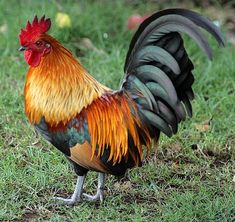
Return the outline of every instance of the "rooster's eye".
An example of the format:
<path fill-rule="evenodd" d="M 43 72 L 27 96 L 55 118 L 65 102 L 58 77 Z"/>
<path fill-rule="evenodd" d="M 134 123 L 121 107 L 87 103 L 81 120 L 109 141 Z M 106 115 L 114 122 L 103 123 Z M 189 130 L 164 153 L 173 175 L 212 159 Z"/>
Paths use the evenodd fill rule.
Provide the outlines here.
<path fill-rule="evenodd" d="M 40 47 L 42 44 L 42 42 L 41 41 L 37 41 L 36 44 L 36 46 Z"/>

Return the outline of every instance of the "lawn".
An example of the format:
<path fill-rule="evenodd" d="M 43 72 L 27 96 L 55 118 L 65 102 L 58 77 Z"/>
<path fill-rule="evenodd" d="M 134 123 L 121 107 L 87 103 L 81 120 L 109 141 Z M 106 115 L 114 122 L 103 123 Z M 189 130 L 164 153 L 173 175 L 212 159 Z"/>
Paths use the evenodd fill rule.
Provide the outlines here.
<path fill-rule="evenodd" d="M 24 111 L 23 90 L 27 65 L 24 60 L 22 53 L 18 52 L 19 44 L 18 36 L 20 29 L 24 27 L 27 20 L 32 20 L 35 14 L 51 17 L 53 23 L 50 33 L 74 53 L 94 77 L 106 85 L 117 89 L 122 78 L 125 56 L 133 33 L 127 30 L 125 24 L 128 16 L 134 13 L 156 12 L 160 7 L 153 1 L 132 1 L 124 0 L 110 1 L 106 0 L 100 1 L 32 1 L 0 0 L 0 7 L 0 157 L 0 221 L 180 221 L 235 221 L 235 133 L 235 62 L 235 48 L 228 44 L 226 48 L 222 49 L 218 47 L 215 40 L 208 36 L 214 53 L 213 62 L 208 61 L 204 54 L 188 37 L 185 44 L 195 66 L 194 74 L 196 80 L 194 86 L 196 98 L 193 104 L 194 116 L 180 125 L 178 134 L 170 139 L 162 135 L 158 150 L 153 149 L 149 158 L 145 160 L 143 167 L 130 170 L 122 180 L 118 180 L 112 176 L 108 176 L 105 191 L 106 198 L 103 204 L 84 202 L 74 207 L 55 206 L 52 197 L 56 195 L 67 197 L 73 192 L 76 176 L 62 154 L 41 138 L 37 136 L 25 117 Z M 67 13 L 71 19 L 71 28 L 61 29 L 55 25 L 55 15 L 61 11 Z M 89 193 L 95 192 L 97 180 L 95 172 L 89 172 L 84 189 Z M 93 45 L 88 47 L 80 38 L 89 38 Z M 207 15 L 206 9 L 196 8 Z M 222 32 L 226 32 L 225 26 Z"/>

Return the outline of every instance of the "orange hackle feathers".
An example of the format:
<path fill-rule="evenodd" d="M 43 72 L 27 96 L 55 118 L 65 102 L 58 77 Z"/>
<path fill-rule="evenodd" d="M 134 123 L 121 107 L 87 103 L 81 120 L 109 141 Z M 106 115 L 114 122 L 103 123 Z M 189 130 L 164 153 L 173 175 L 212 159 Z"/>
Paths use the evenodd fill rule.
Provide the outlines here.
<path fill-rule="evenodd" d="M 20 36 L 19 34 L 20 43 L 21 45 L 25 45 L 27 42 L 31 42 L 38 38 L 39 38 L 40 35 L 47 32 L 50 28 L 51 24 L 51 20 L 49 18 L 47 19 L 46 20 L 44 15 L 39 21 L 36 15 L 33 20 L 32 24 L 28 21 L 26 26 L 25 29 L 21 29 Z"/>
<path fill-rule="evenodd" d="M 128 157 L 128 154 L 132 156 L 137 165 L 139 161 L 129 148 L 128 139 L 128 133 L 133 140 L 135 147 L 137 148 L 141 158 L 142 158 L 142 147 L 139 135 L 137 129 L 138 127 L 144 129 L 146 134 L 147 147 L 149 147 L 150 141 L 150 137 L 145 128 L 139 120 L 137 113 L 136 106 L 133 101 L 129 98 L 127 94 L 123 93 L 117 93 L 113 94 L 107 94 L 93 101 L 94 102 L 83 111 L 86 113 L 91 139 L 92 153 L 92 158 L 94 155 L 101 156 L 106 148 L 110 149 L 110 153 L 108 161 L 112 160 L 114 164 L 119 163 L 123 157 Z M 98 146 L 98 152 L 96 149 Z"/>
<path fill-rule="evenodd" d="M 77 115 L 82 109 L 90 104 L 95 99 L 101 96 L 108 89 L 99 83 L 89 75 L 86 71 L 77 61 L 72 55 L 72 54 L 53 38 L 45 33 L 41 38 L 50 43 L 52 47 L 51 52 L 45 57 L 43 57 L 38 67 L 30 67 L 27 76 L 24 93 L 25 97 L 25 111 L 29 119 L 32 124 L 38 123 L 43 116 L 44 116 L 47 123 L 52 126 L 55 126 L 61 123 L 66 124 L 69 120 Z"/>

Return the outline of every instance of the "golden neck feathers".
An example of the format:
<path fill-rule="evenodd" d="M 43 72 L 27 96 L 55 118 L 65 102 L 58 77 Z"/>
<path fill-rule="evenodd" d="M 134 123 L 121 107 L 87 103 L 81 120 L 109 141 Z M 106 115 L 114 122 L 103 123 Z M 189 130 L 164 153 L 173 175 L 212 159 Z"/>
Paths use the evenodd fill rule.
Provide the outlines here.
<path fill-rule="evenodd" d="M 105 91 L 110 90 L 102 85 L 90 76 L 87 72 L 66 48 L 65 48 L 57 41 L 49 35 L 45 35 L 44 37 L 51 45 L 51 52 L 44 57 L 42 59 L 40 63 L 37 67 L 30 67 L 27 74 L 24 92 L 25 100 L 25 112 L 32 124 L 38 123 L 44 115 L 46 121 L 52 126 L 56 126 L 60 123 L 66 124 L 70 119 L 74 117 L 90 104 L 91 104 L 93 100 L 101 96 Z"/>

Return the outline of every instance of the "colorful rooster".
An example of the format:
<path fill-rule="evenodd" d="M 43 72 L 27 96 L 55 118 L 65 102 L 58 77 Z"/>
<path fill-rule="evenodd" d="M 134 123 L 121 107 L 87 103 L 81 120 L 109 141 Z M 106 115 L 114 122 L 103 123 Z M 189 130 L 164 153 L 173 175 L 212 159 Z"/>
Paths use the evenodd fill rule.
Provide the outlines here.
<path fill-rule="evenodd" d="M 43 137 L 50 142 L 64 154 L 72 164 L 78 177 L 75 190 L 70 199 L 57 198 L 67 205 L 73 205 L 85 198 L 89 200 L 103 200 L 103 191 L 105 174 L 123 175 L 129 167 L 141 166 L 143 155 L 143 147 L 149 149 L 152 139 L 158 140 L 161 131 L 169 137 L 178 132 L 178 124 L 188 116 L 192 117 L 192 107 L 190 102 L 195 97 L 191 87 L 194 81 L 192 73 L 193 65 L 186 52 L 179 31 L 191 36 L 211 60 L 211 50 L 200 29 L 203 28 L 213 35 L 220 45 L 224 45 L 223 37 L 217 27 L 206 18 L 192 11 L 181 9 L 167 9 L 152 15 L 142 23 L 131 41 L 124 68 L 124 79 L 119 91 L 114 91 L 106 87 L 91 77 L 74 56 L 55 39 L 46 33 L 50 29 L 51 21 L 43 16 L 39 21 L 36 16 L 32 23 L 28 22 L 25 29 L 21 29 L 19 37 L 21 46 L 19 50 L 24 52 L 25 59 L 30 67 L 27 74 L 24 92 L 25 102 L 25 112 L 30 122 Z M 98 182 L 97 193 L 93 196 L 83 193 L 83 185 L 86 174 L 90 170 L 98 171 Z"/>

